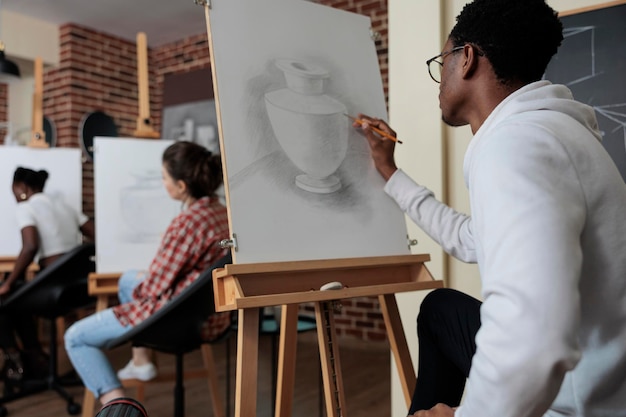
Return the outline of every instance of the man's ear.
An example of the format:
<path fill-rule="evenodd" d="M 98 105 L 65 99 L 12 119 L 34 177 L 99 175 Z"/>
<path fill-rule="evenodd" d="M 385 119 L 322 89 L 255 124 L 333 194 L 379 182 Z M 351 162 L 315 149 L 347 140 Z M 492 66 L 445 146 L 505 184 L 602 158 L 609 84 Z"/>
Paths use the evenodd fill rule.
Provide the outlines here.
<path fill-rule="evenodd" d="M 473 76 L 476 71 L 478 67 L 480 55 L 478 51 L 474 46 L 470 44 L 466 44 L 462 52 L 463 54 L 463 63 L 462 68 L 463 70 L 462 75 L 465 80 Z"/>

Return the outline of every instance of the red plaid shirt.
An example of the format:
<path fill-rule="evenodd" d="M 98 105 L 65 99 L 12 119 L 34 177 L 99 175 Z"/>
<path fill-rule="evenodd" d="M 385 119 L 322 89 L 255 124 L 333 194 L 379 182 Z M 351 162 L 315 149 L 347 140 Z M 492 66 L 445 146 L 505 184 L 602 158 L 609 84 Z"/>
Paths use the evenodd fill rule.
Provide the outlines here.
<path fill-rule="evenodd" d="M 203 197 L 192 204 L 172 221 L 166 231 L 156 255 L 150 266 L 143 282 L 136 287 L 133 293 L 133 301 L 113 307 L 113 312 L 122 324 L 135 326 L 156 312 L 197 278 L 205 270 L 228 252 L 218 245 L 221 240 L 229 238 L 229 234 L 226 208 L 220 204 L 216 197 Z M 205 336 L 209 338 L 222 332 L 230 322 L 230 313 L 217 313 L 210 317 L 208 335 L 205 328 Z"/>

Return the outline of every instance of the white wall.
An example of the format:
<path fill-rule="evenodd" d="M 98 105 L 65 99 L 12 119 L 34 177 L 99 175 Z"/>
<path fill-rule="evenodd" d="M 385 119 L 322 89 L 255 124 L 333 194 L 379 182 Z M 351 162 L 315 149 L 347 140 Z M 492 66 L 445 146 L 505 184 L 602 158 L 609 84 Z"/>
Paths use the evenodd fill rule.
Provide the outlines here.
<path fill-rule="evenodd" d="M 45 66 L 58 65 L 59 61 L 59 27 L 55 25 L 19 14 L 7 11 L 0 11 L 0 38 L 5 44 L 5 53 L 7 58 L 15 62 L 20 67 L 21 79 L 8 85 L 8 119 L 12 124 L 15 134 L 19 134 L 19 130 L 28 127 L 28 131 L 19 136 L 28 142 L 30 138 L 30 130 L 32 123 L 32 104 L 34 88 L 33 67 L 35 57 L 41 57 Z"/>
<path fill-rule="evenodd" d="M 462 174 L 462 163 L 465 150 L 471 139 L 469 127 L 453 128 L 442 126 L 438 104 L 438 87 L 428 76 L 425 61 L 440 52 L 459 12 L 467 1 L 461 0 L 423 1 L 389 0 L 389 97 L 390 122 L 404 143 L 396 148 L 396 158 L 398 165 L 412 177 L 435 192 L 438 197 L 459 211 L 469 212 L 468 196 Z M 438 246 L 422 233 L 409 221 L 409 233 L 421 242 L 413 251 L 417 253 L 430 253 L 433 259 L 428 266 L 435 277 L 445 279 L 448 287 L 459 289 L 476 297 L 480 296 L 480 280 L 477 266 L 464 264 L 442 253 Z M 397 299 L 414 362 L 417 363 L 416 317 L 423 294 L 402 294 Z M 392 415 L 403 416 L 407 409 L 395 369 L 392 369 Z M 598 0 L 547 0 L 556 11 L 566 11 L 606 3 Z"/>
<path fill-rule="evenodd" d="M 4 10 L 0 12 L 0 38 L 4 41 L 6 48 L 6 55 L 12 59 L 17 58 L 31 61 L 38 56 L 47 64 L 57 65 L 59 61 L 59 29 L 57 25 L 51 24 L 42 20 L 36 19 L 12 12 Z"/>

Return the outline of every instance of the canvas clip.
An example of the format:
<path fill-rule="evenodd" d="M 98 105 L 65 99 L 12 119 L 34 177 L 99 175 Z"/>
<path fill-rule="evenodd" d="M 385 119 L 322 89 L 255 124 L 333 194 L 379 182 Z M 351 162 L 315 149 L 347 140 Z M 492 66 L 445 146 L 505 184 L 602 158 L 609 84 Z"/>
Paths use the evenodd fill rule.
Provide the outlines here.
<path fill-rule="evenodd" d="M 236 234 L 234 232 L 231 239 L 224 239 L 220 241 L 219 245 L 223 248 L 231 248 L 236 251 L 238 250 Z"/>
<path fill-rule="evenodd" d="M 211 6 L 211 0 L 194 0 L 194 2 L 196 5 L 203 6 L 207 6 L 210 10 Z"/>

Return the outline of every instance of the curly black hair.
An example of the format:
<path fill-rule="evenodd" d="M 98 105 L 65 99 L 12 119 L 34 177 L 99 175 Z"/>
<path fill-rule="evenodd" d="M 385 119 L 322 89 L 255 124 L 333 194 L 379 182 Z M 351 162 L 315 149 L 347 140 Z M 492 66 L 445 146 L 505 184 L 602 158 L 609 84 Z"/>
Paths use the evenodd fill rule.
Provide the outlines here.
<path fill-rule="evenodd" d="M 512 82 L 530 83 L 541 79 L 550 60 L 556 52 L 563 39 L 563 27 L 555 11 L 542 0 L 475 0 L 465 6 L 457 17 L 457 22 L 450 34 L 450 38 L 455 47 L 471 43 L 482 51 L 490 62 L 499 81 L 505 84 Z"/>
<path fill-rule="evenodd" d="M 35 191 L 41 192 L 44 188 L 49 175 L 47 171 L 43 170 L 36 171 L 29 168 L 21 167 L 17 167 L 14 173 L 13 184 L 21 183 L 29 187 Z"/>

